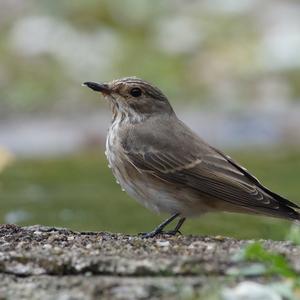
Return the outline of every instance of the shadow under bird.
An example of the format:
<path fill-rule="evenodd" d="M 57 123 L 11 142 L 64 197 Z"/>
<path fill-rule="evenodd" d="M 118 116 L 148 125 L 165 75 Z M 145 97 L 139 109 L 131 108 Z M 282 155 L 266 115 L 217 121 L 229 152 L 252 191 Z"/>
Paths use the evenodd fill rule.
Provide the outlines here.
<path fill-rule="evenodd" d="M 164 212 L 170 214 L 169 218 L 152 231 L 148 233 L 142 233 L 143 237 L 153 237 L 160 233 L 176 234 L 187 217 L 199 215 L 209 212 L 222 211 L 264 215 L 292 220 L 300 220 L 300 215 L 297 211 L 300 207 L 292 202 L 264 187 L 254 176 L 232 159 L 206 143 L 181 121 L 177 117 L 167 98 L 158 88 L 143 80 L 135 77 L 128 77 L 105 83 L 84 82 L 84 85 L 102 94 L 110 102 L 112 113 L 112 122 L 106 139 L 106 154 L 113 173 L 117 180 L 125 191 L 148 208 L 158 212 Z M 172 231 L 166 232 L 162 230 L 176 218 L 180 219 Z"/>

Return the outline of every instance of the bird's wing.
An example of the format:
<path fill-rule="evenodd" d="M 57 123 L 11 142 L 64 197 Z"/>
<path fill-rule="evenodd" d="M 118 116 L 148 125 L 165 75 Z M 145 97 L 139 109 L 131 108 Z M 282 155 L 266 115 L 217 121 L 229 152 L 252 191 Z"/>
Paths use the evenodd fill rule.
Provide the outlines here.
<path fill-rule="evenodd" d="M 259 183 L 259 181 L 246 170 L 224 154 L 209 146 L 199 139 L 197 147 L 192 147 L 193 151 L 190 151 L 191 147 L 181 147 L 180 138 L 174 146 L 167 149 L 157 149 L 150 146 L 148 151 L 143 148 L 139 150 L 135 147 L 126 146 L 125 152 L 132 164 L 139 170 L 150 173 L 156 177 L 171 184 L 181 185 L 197 192 L 201 195 L 209 196 L 210 198 L 225 201 L 238 206 L 243 207 L 258 213 L 264 213 L 280 217 L 294 219 L 299 219 L 299 214 L 291 208 L 299 208 L 298 206 L 284 198 L 270 191 Z M 192 152 L 199 146 L 199 152 Z M 200 146 L 202 142 L 205 150 Z"/>

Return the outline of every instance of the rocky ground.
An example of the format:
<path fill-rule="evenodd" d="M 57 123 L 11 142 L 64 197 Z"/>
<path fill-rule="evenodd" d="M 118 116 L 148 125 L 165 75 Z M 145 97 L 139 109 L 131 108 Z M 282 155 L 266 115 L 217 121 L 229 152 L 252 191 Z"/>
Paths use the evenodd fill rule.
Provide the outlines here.
<path fill-rule="evenodd" d="M 75 232 L 65 229 L 45 227 L 41 226 L 21 227 L 13 225 L 1 225 L 0 232 L 0 299 L 57 299 L 61 300 L 94 299 L 198 299 L 201 295 L 214 291 L 222 285 L 233 286 L 245 279 L 258 282 L 276 282 L 277 278 L 255 275 L 250 278 L 244 275 L 232 276 L 237 270 L 248 268 L 249 262 L 236 260 L 237 255 L 243 247 L 252 242 L 220 237 L 184 236 L 160 236 L 156 238 L 146 239 L 134 236 L 101 232 Z M 289 242 L 261 241 L 265 248 L 283 254 L 291 264 L 296 272 L 300 272 L 300 247 L 294 246 Z"/>

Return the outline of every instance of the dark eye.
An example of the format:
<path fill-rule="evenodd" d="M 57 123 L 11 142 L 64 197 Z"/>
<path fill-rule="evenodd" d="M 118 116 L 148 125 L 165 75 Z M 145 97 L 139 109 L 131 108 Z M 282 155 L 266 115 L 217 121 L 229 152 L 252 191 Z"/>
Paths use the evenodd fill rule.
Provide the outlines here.
<path fill-rule="evenodd" d="M 132 88 L 130 91 L 130 95 L 134 97 L 138 97 L 141 96 L 142 92 L 140 88 Z"/>

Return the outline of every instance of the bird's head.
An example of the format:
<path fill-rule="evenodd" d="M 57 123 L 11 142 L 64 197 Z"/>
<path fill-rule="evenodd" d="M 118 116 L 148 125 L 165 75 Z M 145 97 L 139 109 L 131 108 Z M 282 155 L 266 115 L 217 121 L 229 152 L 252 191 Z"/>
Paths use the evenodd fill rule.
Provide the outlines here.
<path fill-rule="evenodd" d="M 158 88 L 143 80 L 135 77 L 128 77 L 119 79 L 104 83 L 86 82 L 83 84 L 95 91 L 101 92 L 103 96 L 109 100 L 112 104 L 113 110 L 130 115 L 139 115 L 142 117 L 148 117 L 154 114 L 173 114 L 173 110 L 166 96 Z"/>

